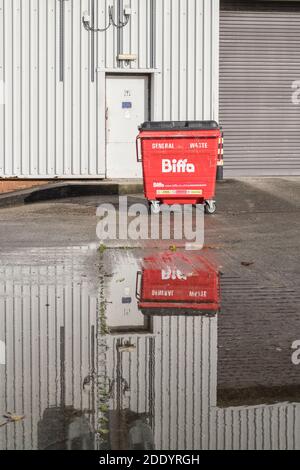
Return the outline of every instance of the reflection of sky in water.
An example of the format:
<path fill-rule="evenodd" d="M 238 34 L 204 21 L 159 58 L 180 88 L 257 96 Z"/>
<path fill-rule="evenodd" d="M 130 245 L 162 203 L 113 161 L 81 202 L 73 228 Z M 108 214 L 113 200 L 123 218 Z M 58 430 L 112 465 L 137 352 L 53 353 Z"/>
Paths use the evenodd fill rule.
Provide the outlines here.
<path fill-rule="evenodd" d="M 242 281 L 228 276 L 222 277 L 222 311 L 213 315 L 196 315 L 192 308 L 184 317 L 174 305 L 172 316 L 162 315 L 162 309 L 151 309 L 151 315 L 144 315 L 138 308 L 142 298 L 136 299 L 137 273 L 145 274 L 144 269 L 153 268 L 153 261 L 143 261 L 141 256 L 123 250 L 106 252 L 103 256 L 80 250 L 64 252 L 57 251 L 46 255 L 37 252 L 29 258 L 23 254 L 6 259 L 0 270 L 0 339 L 6 343 L 6 366 L 0 366 L 0 414 L 10 411 L 26 415 L 24 421 L 0 428 L 0 448 L 88 448 L 99 446 L 118 449 L 137 448 L 152 449 L 189 449 L 300 448 L 300 405 L 296 404 L 299 371 L 291 362 L 291 338 L 286 334 L 295 320 L 296 306 L 285 302 L 285 322 L 271 304 L 267 310 L 261 288 L 247 279 L 248 291 Z M 175 254 L 171 265 L 159 254 L 154 263 L 167 282 L 167 291 L 180 289 L 181 301 L 185 291 L 178 280 L 192 279 L 201 263 L 193 257 L 189 264 Z M 196 290 L 205 300 L 207 285 Z M 216 279 L 212 269 L 206 281 Z M 280 294 L 274 287 L 272 297 Z M 95 439 L 95 431 L 99 431 L 100 439 Z M 154 290 L 159 291 L 156 278 Z M 97 335 L 98 330 L 109 334 Z"/>

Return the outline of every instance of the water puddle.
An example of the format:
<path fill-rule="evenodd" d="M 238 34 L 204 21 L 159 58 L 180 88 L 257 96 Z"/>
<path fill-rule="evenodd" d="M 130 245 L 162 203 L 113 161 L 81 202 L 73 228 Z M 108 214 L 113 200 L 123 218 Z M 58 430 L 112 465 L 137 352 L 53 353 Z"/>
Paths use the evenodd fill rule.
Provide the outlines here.
<path fill-rule="evenodd" d="M 235 270 L 228 256 L 220 250 L 205 250 L 201 252 L 164 251 L 108 250 L 102 253 L 78 249 L 48 252 L 20 253 L 4 257 L 0 269 L 0 416 L 0 449 L 164 449 L 300 449 L 300 340 L 299 295 L 292 290 L 260 278 L 250 266 L 241 266 Z M 8 413 L 21 418 L 17 420 L 4 418 Z"/>

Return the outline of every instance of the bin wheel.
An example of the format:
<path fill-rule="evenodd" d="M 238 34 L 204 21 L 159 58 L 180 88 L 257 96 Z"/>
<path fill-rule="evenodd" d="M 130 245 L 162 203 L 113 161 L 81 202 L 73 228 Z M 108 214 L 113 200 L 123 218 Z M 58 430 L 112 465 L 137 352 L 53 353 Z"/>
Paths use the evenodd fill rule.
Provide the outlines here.
<path fill-rule="evenodd" d="M 149 201 L 149 212 L 152 214 L 157 215 L 159 214 L 161 210 L 160 206 L 160 202 L 158 201 Z"/>
<path fill-rule="evenodd" d="M 205 213 L 209 215 L 211 215 L 215 214 L 217 208 L 216 205 L 216 201 L 206 201 L 205 208 Z"/>

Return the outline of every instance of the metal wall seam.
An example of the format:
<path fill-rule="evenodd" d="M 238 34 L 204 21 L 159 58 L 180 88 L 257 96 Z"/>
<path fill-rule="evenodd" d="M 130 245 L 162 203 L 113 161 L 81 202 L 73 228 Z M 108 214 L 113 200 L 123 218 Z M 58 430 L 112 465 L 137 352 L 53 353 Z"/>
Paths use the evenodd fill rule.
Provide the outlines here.
<path fill-rule="evenodd" d="M 195 115 L 194 112 L 194 100 L 195 78 L 195 60 L 196 40 L 194 28 L 192 26 L 195 21 L 195 0 L 191 1 L 188 0 L 187 4 L 186 21 L 186 41 L 187 45 L 186 62 L 186 104 L 185 102 L 186 110 L 186 120 L 193 120 Z"/>
<path fill-rule="evenodd" d="M 72 70 L 73 54 L 72 22 L 72 12 L 73 2 L 69 1 L 65 1 L 65 11 L 64 15 L 65 19 L 64 34 L 64 79 L 63 83 L 64 99 L 64 148 L 63 153 L 64 157 L 63 162 L 63 175 L 67 175 L 71 174 L 71 168 L 72 136 L 73 119 L 72 106 L 72 100 L 73 78 Z M 89 75 L 89 81 L 90 79 L 90 73 Z"/>
<path fill-rule="evenodd" d="M 187 15 L 187 10 L 188 0 L 182 0 L 179 4 L 179 17 L 178 21 L 179 33 L 179 46 L 180 50 L 179 59 L 179 65 L 178 63 L 179 72 L 178 76 L 180 93 L 178 103 L 179 103 L 178 110 L 178 116 L 182 116 L 183 120 L 187 119 L 186 107 L 187 99 L 187 63 L 188 47 L 187 32 L 188 26 L 186 21 Z"/>
<path fill-rule="evenodd" d="M 163 113 L 163 77 L 162 73 L 163 51 L 163 47 L 162 47 L 164 39 L 163 32 L 163 22 L 164 2 L 158 1 L 155 0 L 155 35 L 153 47 L 153 56 L 155 57 L 155 61 L 153 65 L 158 71 L 158 72 L 152 75 L 151 92 L 151 120 L 157 120 L 162 119 Z"/>
<path fill-rule="evenodd" d="M 13 107 L 14 125 L 13 133 L 14 131 L 13 140 L 13 158 L 12 171 L 18 173 L 21 171 L 21 137 L 22 139 L 21 130 L 21 102 L 22 104 L 21 95 L 21 35 L 22 31 L 21 18 L 21 9 L 20 0 L 18 0 L 13 2 L 13 13 L 12 32 L 13 38 L 16 34 L 16 39 L 13 43 L 12 56 L 13 61 L 12 65 L 13 69 Z"/>
<path fill-rule="evenodd" d="M 38 4 L 38 88 L 38 161 L 37 170 L 38 174 L 47 174 L 47 122 L 48 118 L 47 95 L 48 75 L 47 64 L 47 39 L 48 26 L 49 24 L 47 10 L 48 2 L 43 2 L 39 1 Z M 20 174 L 19 170 L 14 173 Z"/>
<path fill-rule="evenodd" d="M 220 8 L 214 8 L 212 4 L 211 8 L 211 12 L 212 32 L 211 36 L 212 50 L 211 54 L 212 74 L 212 79 L 211 102 L 211 118 L 218 122 L 219 122 L 219 71 L 220 39 L 219 29 L 220 17 Z"/>
<path fill-rule="evenodd" d="M 55 159 L 56 153 L 55 144 L 56 134 L 55 130 L 56 114 L 56 102 L 55 98 L 56 94 L 56 14 L 56 0 L 48 0 L 47 9 L 48 20 L 47 23 L 47 68 L 46 72 L 47 76 L 47 157 L 46 174 L 55 175 Z M 27 170 L 27 175 L 31 174 Z"/>
<path fill-rule="evenodd" d="M 132 10 L 132 14 L 129 26 L 130 27 L 129 40 L 129 46 L 128 44 L 130 54 L 137 54 L 137 51 L 136 46 L 138 41 L 137 14 L 137 0 L 131 0 L 130 4 Z M 137 68 L 137 63 L 133 62 L 130 66 L 133 71 Z"/>
<path fill-rule="evenodd" d="M 64 158 L 64 126 L 65 122 L 64 115 L 64 82 L 59 81 L 59 49 L 60 51 L 59 42 L 59 26 L 60 16 L 59 5 L 56 1 L 56 62 L 56 112 L 56 127 L 55 131 L 56 137 L 55 146 L 56 144 L 55 161 L 55 175 L 63 175 L 64 171 L 64 164 L 63 166 Z"/>
<path fill-rule="evenodd" d="M 3 174 L 5 165 L 4 154 L 5 156 L 5 110 L 4 106 L 5 92 L 5 39 L 5 14 L 4 9 L 5 5 L 4 0 L 0 0 L 0 32 L 2 32 L 2 39 L 0 43 L 0 174 Z"/>
<path fill-rule="evenodd" d="M 90 87 L 90 64 L 89 60 L 90 44 L 90 34 L 81 27 L 81 111 L 80 115 L 81 121 L 81 166 L 80 171 L 81 175 L 88 175 L 88 163 L 90 155 L 89 135 L 90 129 L 90 105 L 89 101 L 90 95 L 89 91 Z M 83 11 L 89 11 L 89 4 L 88 0 L 82 0 L 82 7 Z"/>
<path fill-rule="evenodd" d="M 81 39 L 82 28 L 80 18 L 82 13 L 81 2 L 74 2 L 72 6 L 73 30 L 73 37 L 72 44 L 73 50 L 72 73 L 72 127 L 72 174 L 81 174 L 81 53 L 82 55 L 81 47 L 82 37 Z"/>
<path fill-rule="evenodd" d="M 4 120 L 4 134 L 3 138 L 5 143 L 4 154 L 4 161 L 3 176 L 7 176 L 11 175 L 13 171 L 12 167 L 13 163 L 13 142 L 14 138 L 13 133 L 13 121 L 14 117 L 13 112 L 13 76 L 12 55 L 11 51 L 13 32 L 12 33 L 13 13 L 13 3 L 5 0 L 4 7 L 4 12 L 5 16 L 4 21 L 4 28 L 3 32 L 5 49 L 4 54 L 5 61 L 4 65 L 5 87 L 5 104 L 4 109 L 5 113 Z"/>

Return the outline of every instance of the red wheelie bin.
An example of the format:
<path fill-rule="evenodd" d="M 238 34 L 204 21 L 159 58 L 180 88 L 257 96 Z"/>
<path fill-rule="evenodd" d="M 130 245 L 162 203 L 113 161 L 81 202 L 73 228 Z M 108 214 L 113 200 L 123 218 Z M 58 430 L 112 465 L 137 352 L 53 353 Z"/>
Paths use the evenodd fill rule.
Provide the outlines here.
<path fill-rule="evenodd" d="M 220 309 L 220 281 L 219 274 L 215 267 L 207 260 L 199 255 L 184 253 L 174 253 L 166 252 L 158 255 L 150 256 L 144 259 L 142 271 L 137 273 L 136 288 L 136 295 L 138 302 L 138 306 L 142 313 L 150 315 L 173 314 L 178 315 L 187 314 L 215 315 Z"/>
<path fill-rule="evenodd" d="M 221 127 L 214 121 L 172 121 L 168 122 L 145 122 L 140 126 L 137 141 L 137 160 L 143 164 L 143 173 L 145 197 L 149 202 L 152 212 L 159 213 L 161 204 L 171 205 L 176 204 L 204 204 L 207 214 L 214 214 L 216 210 L 215 192 L 218 163 L 223 161 L 223 137 Z"/>

